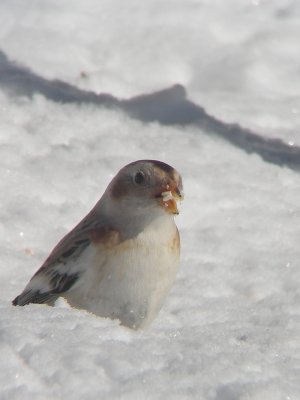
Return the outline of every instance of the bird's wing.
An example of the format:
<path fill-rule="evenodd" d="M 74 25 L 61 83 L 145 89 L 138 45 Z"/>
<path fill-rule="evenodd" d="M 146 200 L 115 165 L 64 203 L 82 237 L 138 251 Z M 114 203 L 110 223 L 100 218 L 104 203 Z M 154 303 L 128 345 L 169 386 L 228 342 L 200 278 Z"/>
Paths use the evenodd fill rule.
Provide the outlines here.
<path fill-rule="evenodd" d="M 82 265 L 78 260 L 86 249 L 94 242 L 106 242 L 112 237 L 117 238 L 116 231 L 90 213 L 87 217 L 82 220 L 79 224 L 60 241 L 40 268 L 34 275 L 29 282 L 22 293 L 13 300 L 13 305 L 18 305 L 22 306 L 31 303 L 44 303 L 53 304 L 59 295 L 71 289 L 88 267 L 88 265 Z"/>

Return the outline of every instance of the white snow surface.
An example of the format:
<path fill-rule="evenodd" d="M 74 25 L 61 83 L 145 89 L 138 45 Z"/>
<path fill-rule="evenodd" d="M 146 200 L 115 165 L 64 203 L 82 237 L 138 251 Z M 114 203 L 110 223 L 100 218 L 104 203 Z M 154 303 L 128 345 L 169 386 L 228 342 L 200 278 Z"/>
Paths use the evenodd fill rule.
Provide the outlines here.
<path fill-rule="evenodd" d="M 0 89 L 0 314 L 0 400 L 69 399 L 127 399 L 296 400 L 300 399 L 300 201 L 300 177 L 298 172 L 264 162 L 259 156 L 248 154 L 196 127 L 168 127 L 155 123 L 147 124 L 133 120 L 120 112 L 107 110 L 93 105 L 70 105 L 54 103 L 37 94 L 33 99 L 10 97 Z M 1 0 L 0 5 L 0 48 L 10 57 L 47 79 L 58 79 L 98 93 L 105 92 L 125 98 L 161 89 L 179 82 L 186 87 L 190 98 L 216 117 L 241 124 L 265 136 L 275 137 L 300 145 L 300 50 L 300 3 L 296 0 L 157 0 L 120 2 L 116 0 Z M 176 167 L 183 177 L 185 197 L 177 220 L 182 242 L 181 268 L 175 284 L 162 310 L 152 325 L 145 331 L 134 332 L 111 321 L 60 304 L 54 308 L 42 305 L 13 307 L 10 302 L 22 289 L 55 245 L 94 205 L 115 173 L 128 162 L 144 158 L 159 159 Z"/>

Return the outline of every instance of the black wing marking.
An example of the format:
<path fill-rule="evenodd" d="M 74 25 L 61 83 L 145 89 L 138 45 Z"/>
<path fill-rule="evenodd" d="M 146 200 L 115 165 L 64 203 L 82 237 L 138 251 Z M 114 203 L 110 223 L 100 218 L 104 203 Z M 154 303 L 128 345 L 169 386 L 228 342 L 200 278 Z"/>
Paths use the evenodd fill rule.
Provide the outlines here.
<path fill-rule="evenodd" d="M 45 293 L 41 293 L 40 291 L 27 290 L 29 291 L 25 291 L 14 299 L 11 303 L 15 306 L 23 306 L 32 303 L 40 303 L 38 304 L 46 303 L 50 305 L 54 303 L 58 296 L 49 292 Z"/>
<path fill-rule="evenodd" d="M 68 242 L 69 239 L 68 234 L 53 250 L 49 256 L 39 270 L 34 274 L 36 275 L 40 273 L 40 271 L 50 268 L 55 265 L 60 264 L 66 264 L 71 258 L 74 262 L 76 260 L 90 243 L 90 237 L 85 237 L 83 238 L 81 237 L 71 240 L 69 244 Z"/>
<path fill-rule="evenodd" d="M 46 292 L 41 290 L 27 289 L 13 300 L 12 304 L 22 306 L 26 305 L 30 303 L 42 303 L 53 304 L 55 300 L 59 297 L 59 294 L 63 293 L 70 289 L 78 279 L 81 274 L 77 273 L 70 275 L 66 273 L 61 274 L 57 271 L 53 270 L 52 269 L 50 278 L 49 285 L 52 289 Z"/>
<path fill-rule="evenodd" d="M 79 278 L 84 271 L 78 272 L 74 266 L 84 250 L 91 244 L 91 232 L 96 229 L 104 223 L 95 217 L 95 207 L 79 224 L 60 241 L 50 254 L 43 264 L 33 276 L 22 293 L 13 300 L 12 304 L 22 306 L 31 303 L 46 303 L 52 305 L 59 295 L 69 290 Z"/>

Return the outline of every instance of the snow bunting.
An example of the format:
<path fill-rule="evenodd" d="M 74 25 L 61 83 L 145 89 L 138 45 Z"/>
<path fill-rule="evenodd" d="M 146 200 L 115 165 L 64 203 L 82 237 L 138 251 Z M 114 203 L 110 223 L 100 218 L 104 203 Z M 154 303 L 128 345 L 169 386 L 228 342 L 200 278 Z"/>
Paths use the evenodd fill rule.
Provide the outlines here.
<path fill-rule="evenodd" d="M 31 303 L 46 303 L 52 305 L 59 296 L 64 297 L 71 306 L 86 310 L 100 316 L 120 320 L 123 325 L 136 329 L 145 327 L 150 323 L 159 311 L 174 281 L 179 263 L 180 240 L 178 230 L 174 221 L 174 215 L 178 214 L 177 201 L 182 198 L 182 183 L 180 174 L 172 167 L 162 162 L 154 160 L 139 160 L 123 167 L 109 185 L 100 200 L 85 218 L 58 243 L 44 263 L 31 279 L 22 293 L 13 300 L 13 304 L 22 306 Z"/>

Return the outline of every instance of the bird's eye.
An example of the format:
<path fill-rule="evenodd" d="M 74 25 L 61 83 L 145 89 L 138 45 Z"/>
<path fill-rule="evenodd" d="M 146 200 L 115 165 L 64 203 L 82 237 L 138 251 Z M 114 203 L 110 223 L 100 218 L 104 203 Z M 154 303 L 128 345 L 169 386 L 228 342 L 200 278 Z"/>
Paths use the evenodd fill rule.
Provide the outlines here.
<path fill-rule="evenodd" d="M 140 171 L 136 173 L 134 177 L 134 182 L 138 185 L 142 185 L 140 184 L 144 183 L 145 179 L 145 176 L 143 172 Z"/>

